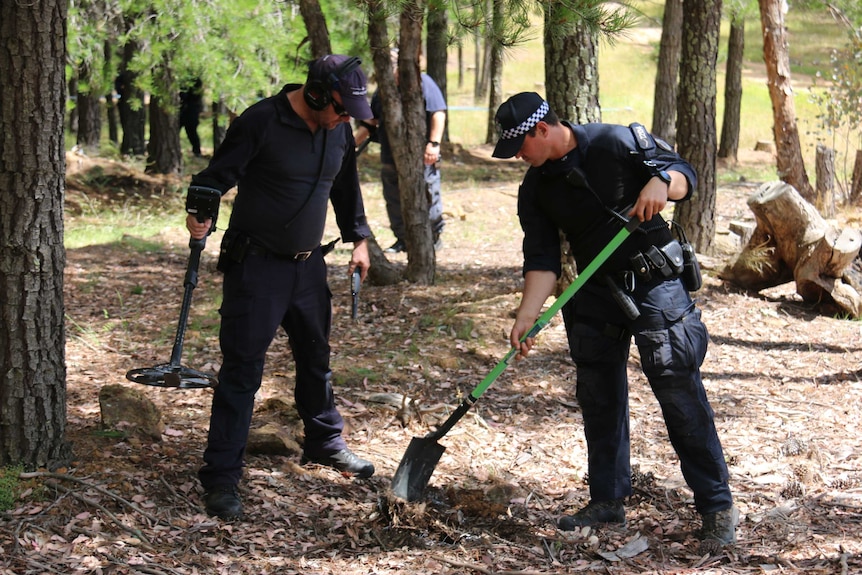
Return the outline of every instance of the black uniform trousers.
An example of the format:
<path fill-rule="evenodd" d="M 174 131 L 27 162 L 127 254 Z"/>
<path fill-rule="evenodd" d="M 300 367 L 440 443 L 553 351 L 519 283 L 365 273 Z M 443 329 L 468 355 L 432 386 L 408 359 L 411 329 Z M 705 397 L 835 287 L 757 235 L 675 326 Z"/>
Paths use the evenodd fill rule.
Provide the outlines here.
<path fill-rule="evenodd" d="M 259 253 L 249 253 L 241 263 L 231 263 L 225 271 L 221 315 L 220 342 L 223 360 L 213 397 L 208 441 L 199 478 L 204 488 L 237 484 L 242 475 L 243 458 L 253 411 L 255 395 L 261 385 L 265 355 L 280 325 L 287 333 L 295 365 L 295 401 L 305 429 L 305 452 L 313 457 L 325 455 L 347 447 L 342 437 L 343 421 L 335 406 L 331 383 L 329 334 L 331 326 L 331 292 L 328 286 L 326 265 L 319 247 L 306 261 L 296 261 Z"/>
<path fill-rule="evenodd" d="M 700 373 L 700 367 L 707 351 L 708 334 L 700 313 L 679 278 L 638 286 L 631 295 L 638 305 L 640 317 L 632 321 L 623 314 L 607 289 L 589 283 L 563 308 L 571 355 L 577 367 L 577 398 L 582 411 L 588 451 L 588 470 L 591 499 L 597 501 L 622 498 L 632 494 L 631 479 L 627 366 L 632 333 L 639 351 L 643 370 L 660 405 L 671 443 L 679 458 L 683 476 L 694 494 L 696 509 L 702 514 L 724 510 L 732 506 L 732 497 L 728 484 L 729 475 Z"/>

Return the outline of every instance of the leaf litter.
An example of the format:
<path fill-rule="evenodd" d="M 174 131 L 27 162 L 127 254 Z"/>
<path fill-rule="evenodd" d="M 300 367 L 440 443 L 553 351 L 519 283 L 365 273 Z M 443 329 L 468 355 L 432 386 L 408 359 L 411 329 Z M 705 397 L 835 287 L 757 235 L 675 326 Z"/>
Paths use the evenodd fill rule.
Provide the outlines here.
<path fill-rule="evenodd" d="M 694 533 L 700 523 L 667 438 L 659 408 L 640 370 L 635 347 L 629 364 L 634 495 L 627 501 L 628 525 L 560 532 L 555 519 L 587 503 L 586 449 L 574 394 L 575 375 L 559 318 L 544 330 L 531 357 L 510 366 L 442 442 L 447 447 L 421 503 L 394 498 L 388 484 L 411 438 L 425 434 L 478 383 L 507 351 L 507 336 L 520 291 L 520 232 L 514 212 L 519 166 L 499 168 L 497 180 L 448 183 L 445 192 L 447 225 L 435 286 L 362 286 L 358 320 L 351 321 L 346 248 L 329 255 L 334 317 L 332 337 L 334 384 L 350 448 L 374 461 L 378 472 L 369 480 L 352 480 L 324 467 L 299 467 L 297 455 L 248 455 L 240 491 L 248 518 L 227 523 L 205 515 L 197 474 L 207 433 L 210 391 L 146 388 L 147 396 L 161 409 L 167 428 L 160 442 L 101 429 L 97 394 L 103 385 L 121 383 L 128 368 L 166 361 L 175 327 L 186 257 L 181 218 L 160 239 L 163 250 L 141 252 L 122 242 L 69 250 L 66 279 L 68 436 L 76 457 L 68 468 L 26 475 L 15 508 L 0 515 L 0 573 L 316 574 L 759 573 L 845 574 L 862 571 L 862 446 L 858 429 L 862 394 L 862 327 L 802 303 L 791 284 L 752 294 L 718 281 L 716 273 L 733 249 L 704 260 L 705 284 L 697 296 L 712 338 L 703 376 L 730 469 L 732 490 L 742 514 L 736 545 L 702 556 Z M 218 237 L 209 241 L 193 306 L 184 362 L 215 371 L 219 363 L 217 335 L 220 278 L 214 269 Z M 278 336 L 271 347 L 254 425 L 267 422 L 266 399 L 292 401 L 292 365 L 286 337 Z M 379 185 L 368 176 L 364 187 L 370 223 L 384 245 L 387 232 Z M 721 189 L 717 212 L 743 214 L 750 186 Z M 460 150 L 452 164 L 480 164 L 485 160 Z M 404 254 L 390 258 L 403 266 Z"/>

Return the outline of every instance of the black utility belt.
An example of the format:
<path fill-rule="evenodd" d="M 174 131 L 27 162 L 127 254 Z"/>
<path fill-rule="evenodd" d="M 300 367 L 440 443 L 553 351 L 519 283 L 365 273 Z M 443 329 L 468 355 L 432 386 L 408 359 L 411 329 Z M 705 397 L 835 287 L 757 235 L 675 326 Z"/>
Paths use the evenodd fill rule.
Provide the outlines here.
<path fill-rule="evenodd" d="M 297 261 L 305 261 L 311 256 L 314 250 L 302 251 L 289 254 L 281 254 L 277 253 L 255 244 L 250 244 L 246 250 L 246 254 L 277 259 Z"/>
<path fill-rule="evenodd" d="M 645 283 L 657 279 L 663 280 L 677 277 L 683 272 L 684 266 L 683 248 L 679 241 L 675 239 L 661 246 L 654 245 L 643 251 L 637 252 L 629 258 L 631 270 L 640 281 Z"/>
<path fill-rule="evenodd" d="M 310 250 L 286 254 L 282 254 L 271 251 L 257 243 L 244 233 L 234 231 L 229 229 L 225 234 L 222 241 L 217 268 L 220 272 L 225 272 L 231 263 L 241 263 L 250 255 L 281 260 L 301 262 L 307 260 L 317 248 Z"/>

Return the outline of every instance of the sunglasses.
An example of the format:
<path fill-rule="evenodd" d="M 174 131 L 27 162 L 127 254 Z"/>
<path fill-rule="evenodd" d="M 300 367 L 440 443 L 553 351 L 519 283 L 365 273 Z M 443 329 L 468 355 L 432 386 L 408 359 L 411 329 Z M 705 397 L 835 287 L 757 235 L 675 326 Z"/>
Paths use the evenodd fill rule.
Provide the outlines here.
<path fill-rule="evenodd" d="M 348 111 L 344 108 L 342 104 L 338 103 L 333 97 L 332 102 L 333 111 L 339 116 L 342 117 L 349 117 L 350 115 Z"/>

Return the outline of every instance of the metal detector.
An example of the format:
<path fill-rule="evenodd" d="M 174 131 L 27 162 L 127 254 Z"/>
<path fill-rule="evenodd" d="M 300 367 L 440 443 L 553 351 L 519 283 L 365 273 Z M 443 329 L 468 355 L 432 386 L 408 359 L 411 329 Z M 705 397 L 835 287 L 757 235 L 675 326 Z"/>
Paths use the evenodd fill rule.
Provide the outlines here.
<path fill-rule="evenodd" d="M 206 243 L 206 236 L 200 240 L 190 239 L 189 243 L 190 253 L 184 280 L 184 293 L 173 347 L 169 363 L 156 365 L 152 367 L 134 369 L 126 372 L 126 378 L 136 383 L 159 387 L 173 387 L 183 389 L 214 387 L 218 384 L 216 376 L 192 369 L 181 365 L 184 338 L 191 304 L 192 294 L 198 282 L 198 271 L 201 255 Z M 193 186 L 189 191 L 189 201 L 187 205 L 187 212 L 194 214 L 199 221 L 203 222 L 210 217 L 213 221 L 210 232 L 215 228 L 220 192 L 214 189 Z M 191 207 L 193 193 L 200 196 L 204 199 L 195 207 Z"/>

